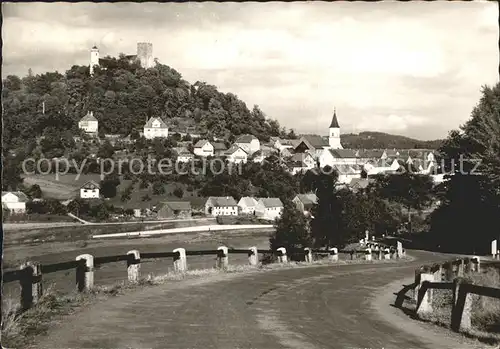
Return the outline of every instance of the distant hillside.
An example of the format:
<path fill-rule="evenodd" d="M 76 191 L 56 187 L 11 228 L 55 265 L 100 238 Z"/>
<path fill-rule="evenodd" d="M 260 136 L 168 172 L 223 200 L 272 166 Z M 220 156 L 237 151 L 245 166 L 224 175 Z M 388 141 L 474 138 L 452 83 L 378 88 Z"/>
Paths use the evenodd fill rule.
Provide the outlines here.
<path fill-rule="evenodd" d="M 394 135 L 381 132 L 375 132 L 367 131 L 356 134 L 341 134 L 341 141 L 344 148 L 365 149 L 390 149 L 394 148 L 399 149 L 438 149 L 443 140 L 422 141 L 399 135 Z"/>

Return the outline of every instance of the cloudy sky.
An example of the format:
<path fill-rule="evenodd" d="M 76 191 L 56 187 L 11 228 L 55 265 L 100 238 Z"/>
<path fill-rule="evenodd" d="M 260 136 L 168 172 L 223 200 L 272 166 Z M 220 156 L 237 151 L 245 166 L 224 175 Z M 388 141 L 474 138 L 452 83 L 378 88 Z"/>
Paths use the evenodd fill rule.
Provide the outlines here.
<path fill-rule="evenodd" d="M 222 92 L 234 92 L 251 107 L 256 103 L 269 116 L 278 120 L 283 125 L 301 132 L 325 134 L 335 105 L 343 133 L 367 130 L 388 132 L 424 139 L 444 138 L 448 131 L 464 122 L 479 99 L 481 86 L 495 84 L 498 80 L 499 59 L 498 38 L 498 5 L 494 2 L 387 2 L 221 3 L 148 4 L 43 3 L 3 4 L 3 76 L 10 74 L 26 75 L 30 66 L 35 74 L 56 70 L 63 72 L 75 64 L 82 65 L 89 64 L 89 48 L 96 43 L 102 55 L 135 54 L 137 41 L 153 42 L 153 53 L 161 62 L 178 70 L 188 82 L 204 81 L 217 86 Z"/>

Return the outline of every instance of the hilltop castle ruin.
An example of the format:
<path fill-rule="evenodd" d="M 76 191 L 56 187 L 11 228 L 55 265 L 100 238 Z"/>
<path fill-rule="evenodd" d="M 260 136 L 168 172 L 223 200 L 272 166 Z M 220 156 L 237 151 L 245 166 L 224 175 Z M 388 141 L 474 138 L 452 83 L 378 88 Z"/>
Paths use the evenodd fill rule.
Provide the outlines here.
<path fill-rule="evenodd" d="M 154 66 L 153 49 L 152 43 L 137 43 L 137 55 L 129 55 L 125 56 L 131 61 L 139 61 L 141 67 L 146 69 L 150 68 Z M 106 60 L 99 57 L 99 50 L 97 46 L 93 46 L 90 53 L 90 74 L 92 75 L 95 66 L 98 66 Z"/>

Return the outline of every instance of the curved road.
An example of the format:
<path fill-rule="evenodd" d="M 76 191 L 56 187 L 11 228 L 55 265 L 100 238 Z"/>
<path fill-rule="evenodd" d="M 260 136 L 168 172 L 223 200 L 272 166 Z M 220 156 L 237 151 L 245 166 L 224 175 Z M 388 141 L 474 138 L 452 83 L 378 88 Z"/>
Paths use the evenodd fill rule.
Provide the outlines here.
<path fill-rule="evenodd" d="M 412 277 L 415 268 L 423 263 L 444 260 L 446 256 L 423 252 L 411 251 L 417 260 L 400 264 L 389 264 L 317 266 L 266 271 L 254 271 L 237 274 L 223 274 L 203 279 L 191 279 L 143 289 L 111 299 L 82 311 L 66 319 L 36 344 L 37 348 L 168 348 L 176 349 L 199 348 L 237 349 L 242 348 L 276 349 L 280 348 L 307 349 L 332 348 L 338 349 L 361 348 L 386 349 L 433 348 L 468 348 L 454 339 L 442 339 L 436 334 L 426 339 L 416 331 L 409 331 L 394 321 L 388 321 L 379 313 L 389 311 L 395 296 L 387 294 L 378 310 L 372 307 L 373 294 L 395 280 Z M 413 323 L 409 318 L 402 322 Z"/>

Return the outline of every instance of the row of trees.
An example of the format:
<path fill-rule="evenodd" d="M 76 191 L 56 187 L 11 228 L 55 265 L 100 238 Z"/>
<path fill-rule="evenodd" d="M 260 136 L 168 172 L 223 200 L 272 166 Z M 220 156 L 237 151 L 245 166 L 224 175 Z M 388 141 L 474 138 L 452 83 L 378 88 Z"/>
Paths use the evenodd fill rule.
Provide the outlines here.
<path fill-rule="evenodd" d="M 471 253 L 489 253 L 490 240 L 500 238 L 500 83 L 492 87 L 483 86 L 481 99 L 471 114 L 471 118 L 458 130 L 451 131 L 439 150 L 447 174 L 446 181 L 434 188 L 430 177 L 408 173 L 380 176 L 362 194 L 333 189 L 335 178 L 311 173 L 307 175 L 310 188 L 316 191 L 319 201 L 313 210 L 311 219 L 305 218 L 290 202 L 286 202 L 284 214 L 276 223 L 277 232 L 270 242 L 273 248 L 284 246 L 291 248 L 302 248 L 308 246 L 339 246 L 362 237 L 365 229 L 377 234 L 394 231 L 408 220 L 408 231 L 412 231 L 411 221 L 412 211 L 417 212 L 433 203 L 437 208 L 428 215 L 426 221 L 428 228 L 413 238 L 425 243 L 427 247 L 438 248 L 452 252 Z"/>

